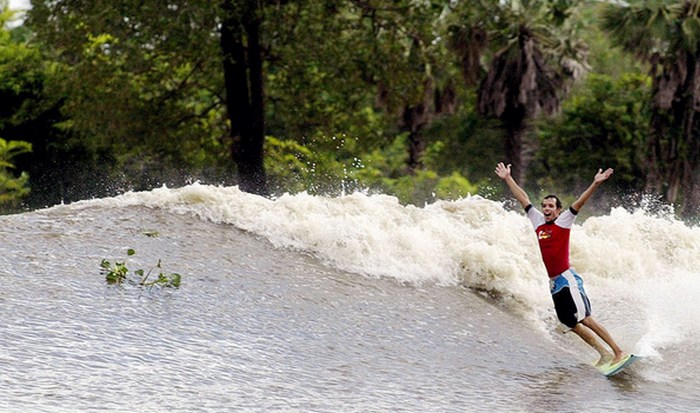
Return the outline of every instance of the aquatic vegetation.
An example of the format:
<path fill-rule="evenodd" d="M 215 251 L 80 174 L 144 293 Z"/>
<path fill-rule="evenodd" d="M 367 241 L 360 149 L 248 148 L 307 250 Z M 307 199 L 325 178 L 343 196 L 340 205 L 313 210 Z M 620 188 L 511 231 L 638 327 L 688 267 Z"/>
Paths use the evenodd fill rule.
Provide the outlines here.
<path fill-rule="evenodd" d="M 135 270 L 131 274 L 126 264 L 126 259 L 112 263 L 108 259 L 103 259 L 100 265 L 100 271 L 105 277 L 106 281 L 110 284 L 122 285 L 124 283 L 148 287 L 158 286 L 165 287 L 179 288 L 181 281 L 181 275 L 177 273 L 170 273 L 163 271 L 160 258 L 155 266 L 146 272 L 142 269 Z M 131 248 L 127 250 L 127 257 L 135 255 L 135 250 Z M 150 277 L 153 273 L 154 278 Z"/>

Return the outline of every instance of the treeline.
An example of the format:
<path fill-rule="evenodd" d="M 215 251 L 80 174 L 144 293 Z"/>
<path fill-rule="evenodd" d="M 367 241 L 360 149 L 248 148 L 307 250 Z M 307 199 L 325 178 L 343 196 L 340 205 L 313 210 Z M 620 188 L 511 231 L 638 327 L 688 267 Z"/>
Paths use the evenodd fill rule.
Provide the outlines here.
<path fill-rule="evenodd" d="M 495 162 L 512 162 L 516 178 L 531 190 L 577 192 L 600 167 L 615 167 L 617 189 L 629 194 L 647 193 L 679 206 L 679 213 L 691 217 L 700 205 L 698 111 L 700 107 L 700 1 L 643 1 L 617 4 L 576 0 L 392 0 L 138 0 L 106 1 L 34 0 L 20 27 L 9 28 L 16 15 L 0 0 L 0 186 L 5 208 L 32 208 L 159 186 L 176 186 L 199 180 L 207 183 L 236 184 L 246 191 L 263 195 L 302 191 L 332 195 L 363 188 L 397 195 L 404 202 L 420 203 L 478 192 L 489 195 L 503 188 L 490 188 Z"/>

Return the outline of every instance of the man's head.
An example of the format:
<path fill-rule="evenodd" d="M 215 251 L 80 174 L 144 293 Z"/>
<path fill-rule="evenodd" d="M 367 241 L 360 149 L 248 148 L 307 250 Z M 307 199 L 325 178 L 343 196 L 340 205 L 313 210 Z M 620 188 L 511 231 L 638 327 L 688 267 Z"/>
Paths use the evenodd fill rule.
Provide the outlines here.
<path fill-rule="evenodd" d="M 548 195 L 544 197 L 541 205 L 543 214 L 546 222 L 552 222 L 558 217 L 560 213 L 562 208 L 562 204 L 560 199 L 555 195 Z"/>

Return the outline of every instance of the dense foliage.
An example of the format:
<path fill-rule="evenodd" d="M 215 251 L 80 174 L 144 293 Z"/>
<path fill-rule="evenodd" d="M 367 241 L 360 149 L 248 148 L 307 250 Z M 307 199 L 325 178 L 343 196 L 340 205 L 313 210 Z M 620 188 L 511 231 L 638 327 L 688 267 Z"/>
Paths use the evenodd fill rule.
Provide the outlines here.
<path fill-rule="evenodd" d="M 664 2 L 658 29 L 643 33 L 645 41 L 674 46 L 654 60 L 641 53 L 626 55 L 622 48 L 632 49 L 648 16 L 626 4 L 565 0 L 452 1 L 444 0 L 295 0 L 174 0 L 104 1 L 34 0 L 23 26 L 11 26 L 13 12 L 0 0 L 0 136 L 15 146 L 0 168 L 0 191 L 15 187 L 14 198 L 30 208 L 158 186 L 184 184 L 194 181 L 238 185 L 252 193 L 269 194 L 304 191 L 333 195 L 362 190 L 390 193 L 415 204 L 479 193 L 496 197 L 503 187 L 493 180 L 493 167 L 498 160 L 513 163 L 528 191 L 571 191 L 586 183 L 598 167 L 614 167 L 617 190 L 627 193 L 657 192 L 669 202 L 695 203 L 693 186 L 667 188 L 658 182 L 681 165 L 680 177 L 697 172 L 694 123 L 688 123 L 698 105 L 676 103 L 676 111 L 664 111 L 658 102 L 670 86 L 661 81 L 679 62 L 671 58 L 683 50 L 686 61 L 697 55 L 695 30 L 698 11 L 695 1 Z M 665 149 L 675 141 L 685 163 L 679 164 Z M 655 12 L 649 1 L 639 10 Z"/>

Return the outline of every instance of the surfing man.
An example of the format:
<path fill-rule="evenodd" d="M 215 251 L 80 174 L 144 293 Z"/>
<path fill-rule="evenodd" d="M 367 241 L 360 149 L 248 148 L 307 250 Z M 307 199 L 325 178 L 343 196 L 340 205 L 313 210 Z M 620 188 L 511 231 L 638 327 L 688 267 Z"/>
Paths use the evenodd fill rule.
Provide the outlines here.
<path fill-rule="evenodd" d="M 536 232 L 542 257 L 550 279 L 550 290 L 558 319 L 580 337 L 600 354 L 599 366 L 607 364 L 613 365 L 623 360 L 627 356 L 605 328 L 591 317 L 591 306 L 583 287 L 583 281 L 569 264 L 569 247 L 570 231 L 578 213 L 596 189 L 613 174 L 613 169 L 598 170 L 591 185 L 573 203 L 570 208 L 562 212 L 561 201 L 554 195 L 549 195 L 544 198 L 541 205 L 541 212 L 532 205 L 527 194 L 515 181 L 511 175 L 511 165 L 505 165 L 501 162 L 495 167 L 495 172 L 506 184 L 512 193 L 525 210 Z M 597 339 L 601 339 L 610 347 L 612 353 Z"/>

